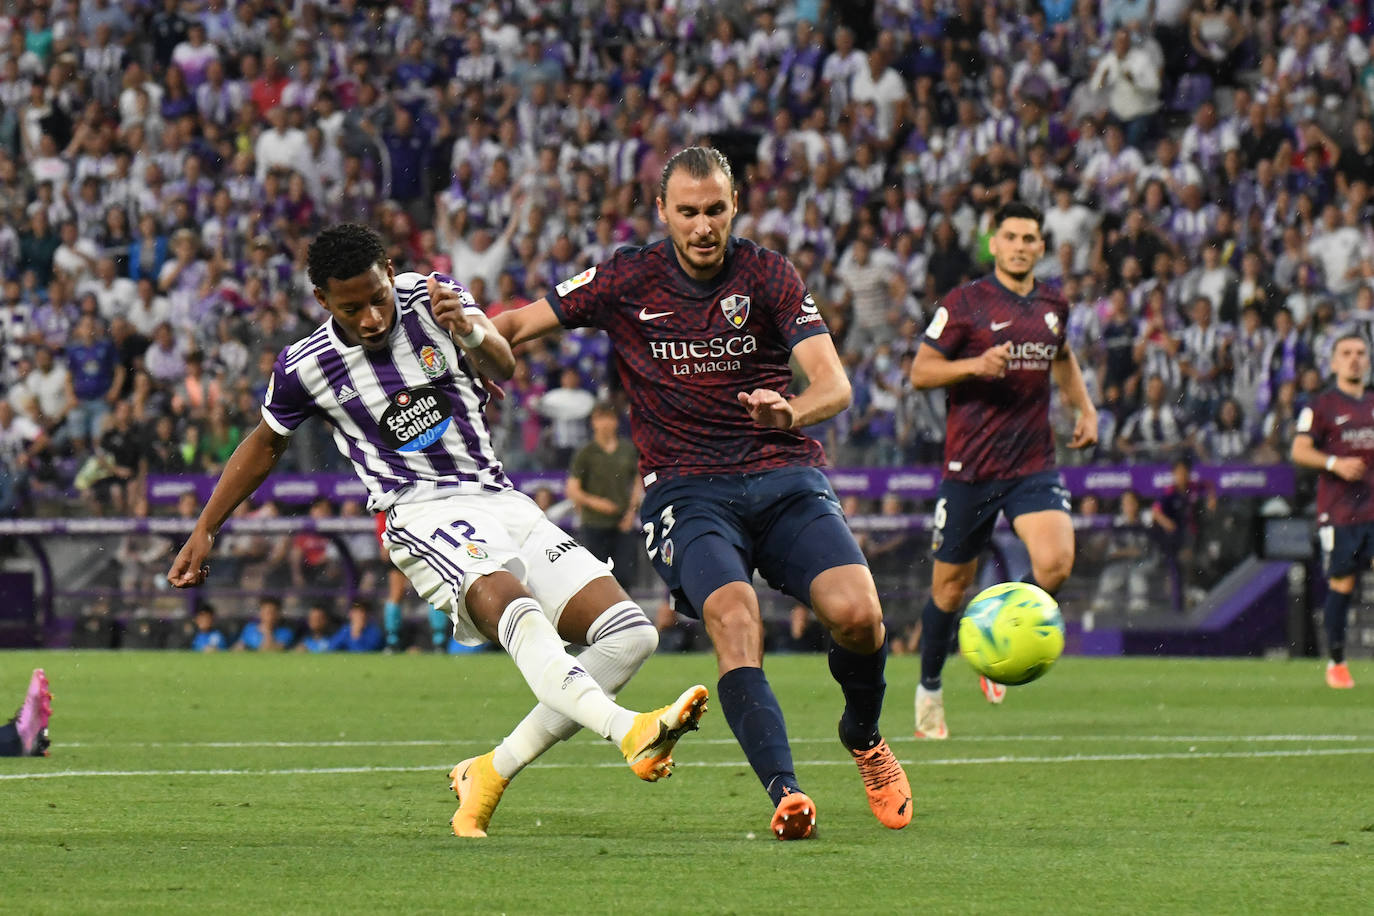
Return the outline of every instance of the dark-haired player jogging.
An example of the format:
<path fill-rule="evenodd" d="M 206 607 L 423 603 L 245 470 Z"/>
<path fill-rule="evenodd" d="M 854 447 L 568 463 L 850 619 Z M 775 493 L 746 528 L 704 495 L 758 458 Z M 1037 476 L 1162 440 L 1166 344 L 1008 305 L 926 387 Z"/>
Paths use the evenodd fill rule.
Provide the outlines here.
<path fill-rule="evenodd" d="M 1065 334 L 1069 304 L 1057 290 L 1036 283 L 1032 271 L 1045 248 L 1040 211 L 1015 201 L 997 211 L 989 247 L 994 259 L 994 274 L 956 288 L 945 296 L 931 319 L 911 368 L 910 381 L 917 389 L 949 388 L 943 473 L 934 513 L 932 590 L 922 614 L 921 674 L 915 700 L 917 737 L 947 739 L 940 674 L 950 649 L 954 625 L 977 571 L 978 558 L 990 540 L 999 513 L 1004 513 L 1029 552 L 1033 582 L 1052 595 L 1070 574 L 1075 554 L 1068 493 L 1054 465 L 1054 442 L 1049 420 L 1051 379 L 1078 413 L 1070 446 L 1079 449 L 1097 442 L 1097 414 Z M 1006 688 L 984 678 L 982 690 L 991 703 L 1001 702 Z"/>
<path fill-rule="evenodd" d="M 458 836 L 481 837 L 510 778 L 537 755 L 584 726 L 617 744 L 634 773 L 649 782 L 671 774 L 674 744 L 705 712 L 708 691 L 699 684 L 657 711 L 636 714 L 611 699 L 656 647 L 656 632 L 640 608 L 627 598 L 606 566 L 549 521 L 533 501 L 512 487 L 491 447 L 482 376 L 510 377 L 515 357 L 466 290 L 443 275 L 396 274 L 378 235 L 362 225 L 345 223 L 325 230 L 310 245 L 307 266 L 316 297 L 330 316 L 315 332 L 283 350 L 275 363 L 262 408 L 262 421 L 233 453 L 168 577 L 174 587 L 192 587 L 204 581 L 213 538 L 235 507 L 257 489 L 279 459 L 296 427 L 315 414 L 333 426 L 335 443 L 369 490 L 369 509 L 388 515 L 384 537 L 392 562 L 405 573 L 424 599 L 450 613 L 460 643 L 500 642 L 540 702 L 510 743 L 456 765 L 449 777 L 462 802 L 450 825 Z M 575 659 L 565 651 L 564 640 L 588 647 Z M 455 690 L 452 702 L 457 712 L 473 699 Z"/>
<path fill-rule="evenodd" d="M 662 172 L 657 204 L 669 238 L 644 247 L 622 249 L 608 260 L 560 284 L 548 298 L 494 318 L 495 326 L 516 345 L 561 327 L 598 327 L 610 334 L 618 373 L 630 400 L 632 437 L 640 452 L 645 491 L 641 513 L 648 554 L 675 597 L 678 610 L 703 619 L 719 660 L 718 698 L 728 722 L 775 807 L 771 828 L 780 839 L 806 838 L 815 830 L 815 805 L 798 784 L 781 709 L 763 672 L 763 625 L 752 578 L 756 569 L 776 588 L 809 606 L 830 632 L 829 667 L 846 700 L 839 725 L 840 739 L 859 766 L 873 813 L 894 830 L 910 823 L 912 808 L 908 779 L 879 731 L 888 641 L 872 576 L 823 473 L 824 450 L 800 429 L 833 416 L 850 405 L 851 389 L 826 325 L 796 271 L 785 257 L 729 234 L 738 201 L 729 163 L 712 148 L 692 147 L 673 155 Z M 785 395 L 792 380 L 789 358 L 795 358 L 809 384 L 792 400 Z"/>
<path fill-rule="evenodd" d="M 1368 344 L 1362 336 L 1351 333 L 1335 340 L 1330 361 L 1336 384 L 1324 391 L 1300 413 L 1290 458 L 1299 465 L 1320 470 L 1317 494 L 1317 525 L 1328 588 L 1323 614 L 1329 654 L 1325 680 L 1331 688 L 1344 689 L 1355 687 L 1344 654 L 1348 611 L 1360 571 L 1368 568 L 1374 556 L 1374 393 L 1366 387 L 1371 365 Z"/>

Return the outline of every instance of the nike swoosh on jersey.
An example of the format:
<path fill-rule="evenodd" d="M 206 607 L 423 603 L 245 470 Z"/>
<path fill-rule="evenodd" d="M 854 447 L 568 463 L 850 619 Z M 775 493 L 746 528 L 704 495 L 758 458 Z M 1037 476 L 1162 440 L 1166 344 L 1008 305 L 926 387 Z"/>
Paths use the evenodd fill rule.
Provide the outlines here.
<path fill-rule="evenodd" d="M 1334 419 L 1335 425 L 1343 425 L 1351 419 L 1351 415 L 1342 415 L 1344 416 L 1339 416 Z"/>
<path fill-rule="evenodd" d="M 995 332 L 1003 329 L 1011 325 L 1014 321 L 1008 320 L 1003 322 L 995 322 L 991 323 L 991 330 Z"/>
<path fill-rule="evenodd" d="M 648 321 L 672 315 L 674 311 L 654 312 L 649 312 L 646 308 L 642 308 L 638 314 L 639 320 L 644 321 Z"/>

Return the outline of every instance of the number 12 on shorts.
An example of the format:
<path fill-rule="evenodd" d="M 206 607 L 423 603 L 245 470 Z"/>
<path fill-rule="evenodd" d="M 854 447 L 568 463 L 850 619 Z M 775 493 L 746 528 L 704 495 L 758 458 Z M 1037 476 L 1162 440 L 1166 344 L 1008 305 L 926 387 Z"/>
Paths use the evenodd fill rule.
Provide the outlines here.
<path fill-rule="evenodd" d="M 484 543 L 481 539 L 476 537 L 476 532 L 471 524 L 463 520 L 457 520 L 450 523 L 447 527 L 456 530 L 465 541 L 472 542 Z M 464 543 L 456 539 L 444 529 L 440 528 L 434 531 L 430 536 L 430 540 L 441 540 L 456 549 L 464 549 Z"/>

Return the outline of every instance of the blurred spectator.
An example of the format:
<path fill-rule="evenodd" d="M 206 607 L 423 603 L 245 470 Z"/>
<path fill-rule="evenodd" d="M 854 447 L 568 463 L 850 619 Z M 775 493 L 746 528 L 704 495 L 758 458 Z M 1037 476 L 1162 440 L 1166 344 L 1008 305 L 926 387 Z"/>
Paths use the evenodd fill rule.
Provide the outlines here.
<path fill-rule="evenodd" d="M 1117 28 L 1113 35 L 1109 53 L 1103 54 L 1093 72 L 1089 85 L 1091 89 L 1104 92 L 1107 97 L 1107 106 L 1113 116 L 1121 121 L 1124 126 L 1126 140 L 1133 145 L 1140 145 L 1149 135 L 1153 116 L 1159 107 L 1160 78 L 1156 63 L 1144 49 L 1132 47 L 1131 33 L 1125 28 Z"/>
<path fill-rule="evenodd" d="M 360 600 L 352 603 L 348 609 L 347 622 L 333 634 L 330 645 L 331 651 L 359 652 L 376 652 L 382 649 L 384 640 L 382 630 L 372 618 L 371 606 L 366 602 Z"/>
<path fill-rule="evenodd" d="M 217 625 L 215 608 L 207 602 L 198 603 L 194 617 L 195 631 L 190 648 L 197 652 L 213 652 L 222 651 L 228 648 L 228 642 L 223 632 Z"/>
<path fill-rule="evenodd" d="M 237 651 L 259 651 L 266 652 L 283 651 L 290 648 L 294 641 L 295 632 L 293 627 L 283 621 L 281 603 L 279 599 L 271 596 L 264 596 L 259 601 L 258 618 L 246 623 L 233 647 Z"/>
<path fill-rule="evenodd" d="M 552 450 L 552 462 L 555 469 L 567 468 L 573 454 L 588 441 L 587 421 L 596 402 L 594 395 L 582 387 L 580 374 L 573 368 L 564 368 L 560 374 L 560 386 L 540 396 L 535 404 L 535 409 L 542 415 L 550 420 L 549 439 Z"/>
<path fill-rule="evenodd" d="M 1130 490 L 1121 495 L 1119 513 L 1108 536 L 1109 541 L 1104 558 L 1106 562 L 1098 579 L 1096 594 L 1090 608 L 1097 613 L 1125 610 L 1130 613 L 1139 613 L 1149 609 L 1151 595 L 1157 593 L 1159 556 L 1149 530 L 1152 523 L 1151 513 L 1142 511 L 1139 496 Z"/>
<path fill-rule="evenodd" d="M 1174 592 L 1174 607 L 1185 611 L 1184 596 L 1186 592 L 1191 605 L 1195 599 L 1198 580 L 1194 564 L 1201 496 L 1200 491 L 1193 486 L 1191 461 L 1181 458 L 1174 461 L 1171 468 L 1172 482 L 1165 492 L 1156 500 L 1151 513 L 1151 521 L 1161 553 L 1172 560 L 1179 575 Z"/>
<path fill-rule="evenodd" d="M 307 611 L 305 629 L 295 647 L 294 651 L 316 653 L 333 651 L 333 641 L 337 628 L 326 604 L 321 602 L 315 602 L 310 605 Z"/>
<path fill-rule="evenodd" d="M 289 555 L 293 583 L 297 588 L 337 583 L 340 574 L 337 546 L 325 535 L 313 530 L 299 532 L 293 536 Z M 318 498 L 310 506 L 309 517 L 317 522 L 332 517 L 333 509 L 330 500 L 326 498 Z"/>
<path fill-rule="evenodd" d="M 582 543 L 598 559 L 610 562 L 613 574 L 628 593 L 635 585 L 639 545 L 638 504 L 642 489 L 637 472 L 638 452 L 630 442 L 619 435 L 620 413 L 612 402 L 597 402 L 590 415 L 593 438 L 572 457 L 566 484 L 567 496 L 578 509 L 578 535 Z"/>
<path fill-rule="evenodd" d="M 1163 379 L 1155 374 L 1146 380 L 1144 402 L 1140 409 L 1126 419 L 1119 432 L 1116 443 L 1116 450 L 1133 463 L 1169 460 L 1178 455 L 1188 440 L 1188 429 L 1185 421 L 1174 406 L 1166 402 L 1166 391 Z"/>

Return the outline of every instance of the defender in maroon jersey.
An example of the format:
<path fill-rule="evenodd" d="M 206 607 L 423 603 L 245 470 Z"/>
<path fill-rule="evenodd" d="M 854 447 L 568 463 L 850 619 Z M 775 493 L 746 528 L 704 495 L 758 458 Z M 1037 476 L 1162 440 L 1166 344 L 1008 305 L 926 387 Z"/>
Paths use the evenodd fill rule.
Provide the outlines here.
<path fill-rule="evenodd" d="M 630 399 L 632 437 L 639 450 L 646 491 L 641 511 L 648 554 L 684 613 L 703 618 L 716 650 L 723 712 L 775 807 L 771 828 L 780 839 L 808 838 L 815 828 L 815 806 L 798 785 L 781 709 L 763 673 L 763 628 L 752 576 L 756 569 L 777 589 L 808 605 L 830 632 L 829 666 L 846 699 L 839 735 L 861 770 L 872 811 L 886 827 L 901 828 L 911 821 L 910 783 L 877 728 L 885 687 L 886 632 L 873 578 L 823 473 L 824 450 L 800 429 L 833 416 L 850 405 L 851 388 L 820 312 L 786 257 L 729 235 L 738 200 L 727 159 L 713 148 L 692 147 L 675 155 L 664 167 L 657 205 L 670 237 L 645 247 L 626 249 L 563 283 L 546 299 L 496 317 L 496 327 L 514 345 L 562 327 L 598 327 L 612 338 L 617 372 Z M 795 357 L 810 384 L 791 399 L 789 357 Z"/>
<path fill-rule="evenodd" d="M 1317 522 L 1328 587 L 1324 610 L 1324 621 L 1330 657 L 1325 674 L 1328 685 L 1337 689 L 1354 687 L 1344 653 L 1348 610 L 1360 571 L 1369 567 L 1374 555 L 1374 393 L 1366 387 L 1371 365 L 1368 344 L 1360 334 L 1348 333 L 1334 341 L 1331 364 L 1336 384 L 1322 393 L 1300 414 L 1290 456 L 1296 464 L 1320 470 L 1317 495 Z"/>
<path fill-rule="evenodd" d="M 1053 595 L 1072 570 L 1074 540 L 1068 493 L 1054 467 L 1054 441 L 1048 417 L 1052 378 L 1078 411 L 1071 447 L 1087 447 L 1097 440 L 1097 415 L 1066 337 L 1068 303 L 1058 291 L 1036 283 L 1032 271 L 1044 251 L 1041 213 L 1028 205 L 1011 201 L 997 212 L 989 245 L 994 258 L 994 274 L 947 293 L 931 320 L 911 368 L 910 381 L 919 389 L 943 387 L 949 389 L 943 476 L 935 509 L 934 558 L 931 595 L 923 611 L 921 678 L 916 694 L 916 736 L 939 739 L 948 737 L 941 691 L 941 672 L 949 650 L 953 627 L 999 514 L 1005 514 L 1029 552 L 1034 583 Z M 1000 703 L 1006 688 L 983 677 L 980 683 L 989 702 Z"/>

